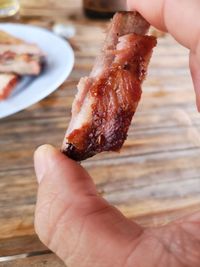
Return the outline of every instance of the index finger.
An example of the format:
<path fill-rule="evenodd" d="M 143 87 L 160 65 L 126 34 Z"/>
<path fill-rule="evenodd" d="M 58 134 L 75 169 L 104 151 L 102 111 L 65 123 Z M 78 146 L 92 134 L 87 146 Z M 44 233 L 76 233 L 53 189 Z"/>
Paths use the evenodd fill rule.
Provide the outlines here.
<path fill-rule="evenodd" d="M 128 0 L 128 5 L 131 10 L 135 9 L 144 16 L 146 20 L 156 27 L 162 30 L 167 31 L 180 43 L 191 50 L 195 54 L 197 55 L 200 63 L 200 21 L 199 17 L 200 11 L 200 1 L 198 0 L 143 0 Z"/>

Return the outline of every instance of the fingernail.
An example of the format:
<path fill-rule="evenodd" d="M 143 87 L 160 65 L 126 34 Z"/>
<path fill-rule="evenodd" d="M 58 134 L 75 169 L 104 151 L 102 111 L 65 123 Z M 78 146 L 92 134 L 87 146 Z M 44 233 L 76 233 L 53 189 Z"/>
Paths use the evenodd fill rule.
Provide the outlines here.
<path fill-rule="evenodd" d="M 48 145 L 43 145 L 36 150 L 34 154 L 34 163 L 37 180 L 39 184 L 41 183 L 47 172 L 48 168 L 48 159 L 47 159 L 50 153 L 50 152 L 53 148 L 52 146 Z"/>

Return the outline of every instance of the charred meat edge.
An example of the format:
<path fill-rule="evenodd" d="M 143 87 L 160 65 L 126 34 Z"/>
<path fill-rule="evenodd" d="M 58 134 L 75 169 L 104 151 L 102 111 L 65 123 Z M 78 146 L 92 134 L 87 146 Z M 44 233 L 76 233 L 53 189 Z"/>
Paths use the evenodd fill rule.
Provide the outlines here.
<path fill-rule="evenodd" d="M 116 119 L 111 118 L 111 124 L 108 134 L 104 135 L 98 132 L 104 122 L 100 115 L 96 116 L 95 111 L 98 107 L 95 103 L 95 97 L 98 98 L 97 92 L 101 91 L 101 88 L 95 91 L 92 87 L 97 87 L 96 83 L 102 85 L 109 84 L 104 80 L 109 79 L 108 75 L 112 76 L 115 70 L 116 60 L 119 56 L 111 51 L 117 51 L 120 41 L 123 43 L 123 39 L 136 38 L 137 45 L 139 44 L 143 45 L 146 41 L 150 48 L 145 53 L 146 60 L 144 68 L 147 67 L 151 54 L 152 49 L 156 44 L 155 38 L 146 36 L 144 35 L 148 32 L 149 24 L 136 12 L 119 12 L 114 17 L 110 25 L 106 39 L 101 53 L 97 60 L 89 77 L 82 78 L 78 86 L 79 91 L 73 104 L 72 111 L 72 118 L 63 143 L 62 150 L 64 154 L 77 161 L 81 161 L 103 151 L 116 151 L 120 149 L 127 137 L 127 132 L 141 96 L 141 84 L 144 78 L 141 79 L 138 77 L 134 78 L 134 75 L 138 76 L 141 74 L 132 73 L 133 78 L 131 81 L 135 86 L 135 98 L 126 101 L 134 101 L 131 106 L 131 108 L 118 110 Z M 93 90 L 96 93 L 91 96 Z M 137 38 L 141 41 L 137 43 Z M 105 86 L 109 91 L 109 86 Z M 127 72 L 126 76 L 131 74 Z M 140 80 L 139 83 L 135 80 Z"/>

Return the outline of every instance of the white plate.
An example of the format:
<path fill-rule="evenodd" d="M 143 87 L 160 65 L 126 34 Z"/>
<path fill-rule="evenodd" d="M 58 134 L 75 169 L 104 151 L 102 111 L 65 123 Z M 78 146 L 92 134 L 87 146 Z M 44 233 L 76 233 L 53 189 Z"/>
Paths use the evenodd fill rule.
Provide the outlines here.
<path fill-rule="evenodd" d="M 31 43 L 36 43 L 42 49 L 46 56 L 46 65 L 43 72 L 37 77 L 24 77 L 8 99 L 4 101 L 0 101 L 0 118 L 6 117 L 22 110 L 36 103 L 44 98 L 54 91 L 66 80 L 70 73 L 73 67 L 74 63 L 74 55 L 73 51 L 71 47 L 67 42 L 51 32 L 45 29 L 33 26 L 26 25 L 20 24 L 4 23 L 0 23 L 0 29 L 12 34 L 15 36 L 20 38 Z"/>

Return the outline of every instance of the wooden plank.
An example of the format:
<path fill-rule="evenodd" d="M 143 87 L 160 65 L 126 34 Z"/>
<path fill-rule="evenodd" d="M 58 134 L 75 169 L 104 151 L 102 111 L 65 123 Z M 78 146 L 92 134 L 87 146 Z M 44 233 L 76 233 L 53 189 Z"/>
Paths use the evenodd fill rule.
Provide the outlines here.
<path fill-rule="evenodd" d="M 55 8 L 68 8 L 72 6 L 80 7 L 81 5 L 81 0 L 69 0 L 65 1 L 61 0 L 54 1 L 50 0 L 42 0 L 38 1 L 34 0 L 20 0 L 20 5 L 21 3 L 22 7 L 37 8 L 41 9 L 46 8 L 54 9 Z"/>
<path fill-rule="evenodd" d="M 0 267 L 63 267 L 65 266 L 63 262 L 56 256 L 54 254 L 50 254 L 48 255 L 43 255 L 32 257 L 10 261 L 0 262 Z"/>
<path fill-rule="evenodd" d="M 36 254 L 47 251 L 48 249 L 41 243 L 36 235 L 31 235 L 33 236 L 27 236 L 13 237 L 8 239 L 4 239 L 0 240 L 0 262 L 2 257 L 19 255 L 24 254 Z"/>
<path fill-rule="evenodd" d="M 82 2 L 81 0 L 73 0 L 75 1 L 69 0 L 66 1 L 62 0 L 53 1 L 49 0 L 43 0 L 39 1 L 31 0 L 20 0 L 21 7 L 20 14 L 23 16 L 37 16 L 35 17 L 41 16 L 43 17 L 48 16 L 48 17 L 52 16 L 52 11 L 53 9 L 54 16 L 59 16 L 63 15 L 63 16 L 70 13 L 77 13 L 77 9 L 81 10 L 80 9 Z"/>
<path fill-rule="evenodd" d="M 190 117 L 182 110 L 176 109 L 170 111 L 160 112 L 156 111 L 149 114 L 138 114 L 135 118 L 135 122 L 131 127 L 129 133 L 129 137 L 119 157 L 127 155 L 131 156 L 149 153 L 156 153 L 166 151 L 185 149 L 198 147 L 200 143 L 199 126 L 193 126 Z M 7 165 L 10 170 L 18 168 L 20 166 L 25 169 L 32 167 L 32 157 L 35 147 L 46 142 L 59 146 L 63 137 L 67 123 L 65 118 L 56 118 L 44 119 L 40 118 L 34 125 L 33 121 L 27 121 L 13 122 L 12 127 L 15 126 L 15 132 L 9 133 L 9 126 L 2 129 L 1 140 L 2 147 L 1 150 L 1 155 L 4 160 L 0 162 L 0 172 L 7 169 Z M 114 154 L 106 153 L 102 157 L 107 158 Z M 19 158 L 18 154 L 19 150 L 21 150 L 21 154 Z M 101 155 L 93 159 L 93 160 L 101 158 Z M 23 151 L 21 141 L 23 137 Z M 13 143 L 14 139 L 17 141 Z"/>

